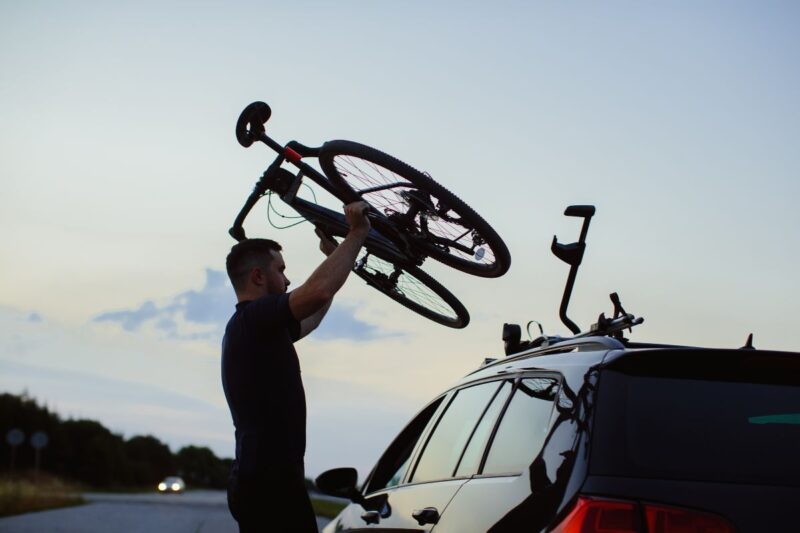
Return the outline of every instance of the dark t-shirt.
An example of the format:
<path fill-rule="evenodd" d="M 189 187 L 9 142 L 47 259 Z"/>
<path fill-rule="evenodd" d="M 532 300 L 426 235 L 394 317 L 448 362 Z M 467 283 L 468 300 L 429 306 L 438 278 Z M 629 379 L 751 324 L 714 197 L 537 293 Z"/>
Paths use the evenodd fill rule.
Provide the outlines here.
<path fill-rule="evenodd" d="M 240 302 L 236 307 L 236 312 L 228 322 L 222 344 L 222 384 L 235 426 L 236 450 L 235 474 L 246 478 L 267 476 L 290 464 L 302 464 L 305 448 L 306 403 L 298 359 L 293 344 L 300 336 L 300 324 L 293 316 L 289 308 L 288 294 L 268 295 L 253 301 Z"/>

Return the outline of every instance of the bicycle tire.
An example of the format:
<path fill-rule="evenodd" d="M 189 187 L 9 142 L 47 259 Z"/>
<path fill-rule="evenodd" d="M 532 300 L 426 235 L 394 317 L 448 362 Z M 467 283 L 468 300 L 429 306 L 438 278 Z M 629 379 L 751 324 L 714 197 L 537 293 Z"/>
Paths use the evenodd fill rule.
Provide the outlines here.
<path fill-rule="evenodd" d="M 412 311 L 439 324 L 456 329 L 466 328 L 470 321 L 469 313 L 460 301 L 448 290 L 432 277 L 414 265 L 393 264 L 374 255 L 362 253 L 352 271 L 369 285 Z"/>
<path fill-rule="evenodd" d="M 403 162 L 376 149 L 350 141 L 336 140 L 327 142 L 322 146 L 319 156 L 320 165 L 326 175 L 340 191 L 345 201 L 350 202 L 362 199 L 387 217 L 383 224 L 393 225 L 402 220 L 394 230 L 403 231 L 424 254 L 461 271 L 483 277 L 499 277 L 509 270 L 511 258 L 507 246 L 491 226 L 469 206 L 451 192 L 428 176 Z M 371 190 L 380 186 L 387 186 L 381 190 Z M 414 213 L 408 208 L 415 203 Z M 376 223 L 376 229 L 381 230 L 380 224 Z"/>
<path fill-rule="evenodd" d="M 364 251 L 360 254 L 353 271 L 369 285 L 412 311 L 440 324 L 457 329 L 466 327 L 470 320 L 468 311 L 452 293 L 428 274 L 413 265 L 403 263 L 399 250 L 383 236 L 371 230 L 364 244 Z M 348 228 L 344 215 L 296 197 L 289 205 L 310 222 L 320 229 L 330 237 L 342 238 L 347 235 Z M 397 268 L 401 271 L 391 283 L 391 276 Z"/>

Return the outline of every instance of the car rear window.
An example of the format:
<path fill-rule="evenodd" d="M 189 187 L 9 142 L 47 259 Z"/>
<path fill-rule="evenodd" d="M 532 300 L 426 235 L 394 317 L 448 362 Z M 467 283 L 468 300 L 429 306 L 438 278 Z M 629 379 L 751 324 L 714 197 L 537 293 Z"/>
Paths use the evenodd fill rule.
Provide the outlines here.
<path fill-rule="evenodd" d="M 555 379 L 543 377 L 521 379 L 509 405 L 504 414 L 490 447 L 486 461 L 481 473 L 485 475 L 516 474 L 527 468 L 541 449 L 550 428 L 554 403 L 557 396 L 559 382 Z"/>
<path fill-rule="evenodd" d="M 769 360 L 755 361 L 750 354 L 730 353 L 728 358 L 714 354 L 696 356 L 694 370 L 691 357 L 682 361 L 683 367 L 666 357 L 643 364 L 624 364 L 613 370 L 604 370 L 600 378 L 590 468 L 594 474 L 670 479 L 800 486 L 800 382 L 796 382 L 799 359 L 784 359 L 770 369 Z"/>
<path fill-rule="evenodd" d="M 459 390 L 437 424 L 423 451 L 412 477 L 412 483 L 451 478 L 469 438 L 488 405 L 501 385 L 501 382 L 489 382 Z"/>

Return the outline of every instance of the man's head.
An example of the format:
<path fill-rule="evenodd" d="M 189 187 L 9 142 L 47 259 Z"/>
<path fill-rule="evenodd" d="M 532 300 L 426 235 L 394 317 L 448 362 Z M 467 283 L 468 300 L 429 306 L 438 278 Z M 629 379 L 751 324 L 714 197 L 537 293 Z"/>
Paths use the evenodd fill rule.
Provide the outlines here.
<path fill-rule="evenodd" d="M 284 294 L 290 282 L 284 274 L 285 263 L 281 254 L 282 246 L 276 242 L 268 239 L 246 239 L 233 246 L 226 260 L 226 266 L 227 272 L 239 300 L 254 299 L 269 294 Z"/>

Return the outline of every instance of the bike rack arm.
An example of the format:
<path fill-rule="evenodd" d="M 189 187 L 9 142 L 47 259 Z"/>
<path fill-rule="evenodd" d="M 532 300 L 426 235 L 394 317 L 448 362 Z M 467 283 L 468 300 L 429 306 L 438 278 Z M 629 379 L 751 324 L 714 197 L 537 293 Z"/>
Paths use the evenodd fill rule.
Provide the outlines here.
<path fill-rule="evenodd" d="M 570 269 L 560 308 L 559 315 L 563 323 L 576 335 L 580 333 L 580 329 L 567 315 L 567 310 L 578 269 L 581 264 L 586 245 L 585 241 L 590 221 L 595 213 L 595 207 L 590 205 L 574 205 L 566 208 L 564 216 L 580 217 L 584 219 L 578 242 L 569 244 L 558 243 L 556 235 L 552 239 L 551 251 L 560 259 L 570 265 Z"/>

